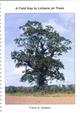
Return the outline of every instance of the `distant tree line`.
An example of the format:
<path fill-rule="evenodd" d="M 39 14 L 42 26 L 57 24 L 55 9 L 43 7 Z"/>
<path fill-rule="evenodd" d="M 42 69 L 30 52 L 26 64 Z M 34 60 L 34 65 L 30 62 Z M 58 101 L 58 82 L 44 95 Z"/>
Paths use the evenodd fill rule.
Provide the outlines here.
<path fill-rule="evenodd" d="M 26 94 L 31 93 L 39 92 L 48 93 L 55 93 L 59 92 L 64 93 L 75 93 L 75 85 L 71 84 L 72 85 L 54 85 L 46 86 L 45 89 L 41 90 L 43 89 L 40 90 L 40 88 L 39 90 L 37 86 L 31 87 L 19 87 L 11 86 L 5 87 L 5 92 L 8 93 L 28 93 Z"/>

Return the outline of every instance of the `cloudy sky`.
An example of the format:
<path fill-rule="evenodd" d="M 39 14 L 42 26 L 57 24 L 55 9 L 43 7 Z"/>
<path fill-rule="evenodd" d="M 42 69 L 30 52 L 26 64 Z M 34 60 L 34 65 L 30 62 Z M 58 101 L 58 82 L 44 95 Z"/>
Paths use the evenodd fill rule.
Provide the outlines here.
<path fill-rule="evenodd" d="M 75 59 L 74 52 L 75 47 L 74 43 L 75 39 L 75 17 L 73 13 L 22 13 L 24 14 L 20 13 L 19 14 L 17 13 L 7 13 L 9 14 L 5 14 L 5 55 L 6 53 L 5 58 L 5 68 L 6 72 L 5 73 L 5 80 L 6 86 L 12 85 L 17 86 L 22 86 L 26 85 L 30 86 L 29 85 L 26 81 L 25 83 L 20 82 L 21 73 L 23 69 L 24 68 L 18 68 L 20 69 L 15 68 L 15 64 L 13 60 L 11 58 L 11 52 L 17 49 L 16 44 L 15 46 L 14 40 L 17 36 L 18 38 L 21 33 L 20 29 L 19 31 L 19 26 L 24 25 L 28 20 L 35 21 L 35 20 L 40 22 L 44 25 L 52 25 L 60 34 L 61 35 L 68 39 L 70 39 L 72 41 L 71 48 L 72 46 L 72 50 L 70 50 L 67 54 L 63 54 L 63 56 L 61 56 L 61 61 L 62 59 L 65 69 L 61 72 L 63 72 L 66 80 L 64 81 L 66 82 L 54 81 L 51 83 L 53 84 L 57 83 L 58 84 L 68 84 L 75 83 L 75 76 L 74 63 Z"/>

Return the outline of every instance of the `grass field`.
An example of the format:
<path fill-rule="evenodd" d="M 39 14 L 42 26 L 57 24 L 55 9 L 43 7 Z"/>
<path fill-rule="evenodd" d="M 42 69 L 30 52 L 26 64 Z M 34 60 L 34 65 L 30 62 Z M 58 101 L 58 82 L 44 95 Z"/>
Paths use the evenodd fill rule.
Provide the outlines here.
<path fill-rule="evenodd" d="M 63 97 L 70 96 L 68 97 L 74 96 L 74 93 L 60 93 L 62 92 L 58 93 L 60 92 L 56 93 L 47 93 L 38 92 L 34 93 L 6 93 L 6 96 L 34 96 L 39 97 L 40 96 L 47 97 L 45 96 L 50 97 Z"/>
<path fill-rule="evenodd" d="M 74 104 L 75 102 L 75 95 L 71 93 L 70 94 L 66 93 L 61 93 L 47 94 L 49 93 L 45 94 L 39 93 L 30 94 L 26 94 L 22 93 L 24 94 L 19 93 L 11 94 L 7 93 L 9 94 L 6 94 L 5 100 L 6 104 Z"/>
<path fill-rule="evenodd" d="M 45 89 L 43 90 L 38 89 L 35 87 L 18 87 L 10 86 L 5 88 L 5 103 L 8 104 L 74 104 L 75 102 L 75 85 L 71 84 L 71 85 L 64 86 L 63 84 L 63 86 L 59 86 L 55 85 L 45 87 Z"/>

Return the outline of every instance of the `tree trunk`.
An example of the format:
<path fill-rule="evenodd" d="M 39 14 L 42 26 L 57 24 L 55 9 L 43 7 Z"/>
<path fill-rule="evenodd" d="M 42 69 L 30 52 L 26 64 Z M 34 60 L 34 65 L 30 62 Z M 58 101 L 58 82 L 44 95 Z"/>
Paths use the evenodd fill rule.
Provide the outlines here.
<path fill-rule="evenodd" d="M 44 90 L 45 82 L 46 80 L 45 75 L 41 74 L 39 74 L 37 78 L 37 84 L 38 88 L 42 90 L 43 88 Z"/>

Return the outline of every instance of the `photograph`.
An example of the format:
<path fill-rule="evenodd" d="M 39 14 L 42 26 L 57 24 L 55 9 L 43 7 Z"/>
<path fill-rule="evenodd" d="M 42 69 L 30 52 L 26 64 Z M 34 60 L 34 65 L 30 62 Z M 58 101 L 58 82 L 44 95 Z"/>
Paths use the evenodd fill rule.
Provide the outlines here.
<path fill-rule="evenodd" d="M 58 12 L 60 13 L 5 13 L 5 104 L 28 104 L 75 104 L 75 13 L 72 13 L 68 12 L 64 13 Z"/>

